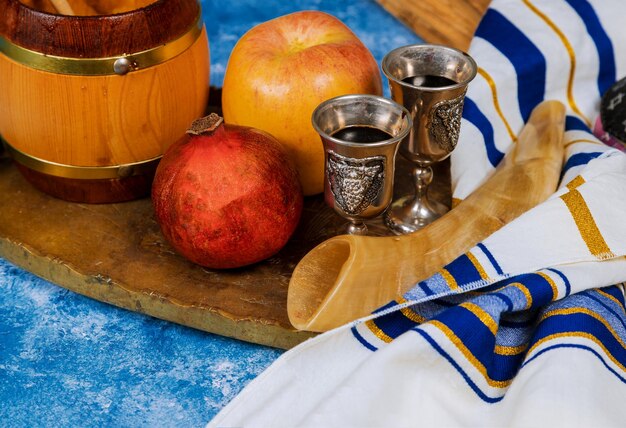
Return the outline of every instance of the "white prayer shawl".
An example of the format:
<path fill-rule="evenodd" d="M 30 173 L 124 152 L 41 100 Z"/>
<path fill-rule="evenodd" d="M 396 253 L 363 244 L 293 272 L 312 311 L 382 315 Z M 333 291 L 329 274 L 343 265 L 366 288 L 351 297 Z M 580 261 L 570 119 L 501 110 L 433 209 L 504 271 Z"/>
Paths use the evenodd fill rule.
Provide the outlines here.
<path fill-rule="evenodd" d="M 418 284 L 404 296 L 375 312 L 372 316 L 311 339 L 283 355 L 238 395 L 209 425 L 217 427 L 236 426 L 288 427 L 543 426 L 626 426 L 626 315 L 623 283 L 626 279 L 626 155 L 601 144 L 589 130 L 598 113 L 600 97 L 614 81 L 626 75 L 626 1 L 614 0 L 495 0 L 481 23 L 470 49 L 481 70 L 468 91 L 460 140 L 452 160 L 454 198 L 464 199 L 486 179 L 516 138 L 534 106 L 544 99 L 560 99 L 568 108 L 565 161 L 560 189 L 550 198 L 482 242 L 429 279 Z"/>

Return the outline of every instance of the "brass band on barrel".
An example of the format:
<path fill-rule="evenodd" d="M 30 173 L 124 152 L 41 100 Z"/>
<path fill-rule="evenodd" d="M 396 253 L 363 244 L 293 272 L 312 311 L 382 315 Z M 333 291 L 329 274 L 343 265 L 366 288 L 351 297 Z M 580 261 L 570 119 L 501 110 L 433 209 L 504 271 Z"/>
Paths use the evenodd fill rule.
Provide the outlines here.
<path fill-rule="evenodd" d="M 80 75 L 87 76 L 121 74 L 115 71 L 116 62 L 120 60 L 127 60 L 131 67 L 131 71 L 147 68 L 164 62 L 173 58 L 182 53 L 192 45 L 200 36 L 203 26 L 201 16 L 199 15 L 189 30 L 177 39 L 163 45 L 143 51 L 114 57 L 96 58 L 76 58 L 48 55 L 21 47 L 0 36 L 0 52 L 16 62 L 38 70 L 60 74 Z"/>
<path fill-rule="evenodd" d="M 162 156 L 134 163 L 111 166 L 78 166 L 66 165 L 40 159 L 24 153 L 13 147 L 4 140 L 0 140 L 4 143 L 7 150 L 15 161 L 28 168 L 35 171 L 52 176 L 73 179 L 93 180 L 100 179 L 117 179 L 126 178 L 131 176 L 153 174 Z"/>

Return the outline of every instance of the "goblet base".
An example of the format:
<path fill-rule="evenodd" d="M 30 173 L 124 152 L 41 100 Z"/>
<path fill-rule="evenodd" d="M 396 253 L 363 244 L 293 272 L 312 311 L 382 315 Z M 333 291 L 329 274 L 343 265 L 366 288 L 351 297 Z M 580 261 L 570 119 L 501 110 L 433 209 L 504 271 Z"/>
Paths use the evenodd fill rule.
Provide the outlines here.
<path fill-rule="evenodd" d="M 407 234 L 418 230 L 433 222 L 444 214 L 449 211 L 448 207 L 440 202 L 423 198 L 418 198 L 410 195 L 399 199 L 393 203 L 391 205 L 384 215 L 385 225 L 393 232 L 398 235 Z"/>

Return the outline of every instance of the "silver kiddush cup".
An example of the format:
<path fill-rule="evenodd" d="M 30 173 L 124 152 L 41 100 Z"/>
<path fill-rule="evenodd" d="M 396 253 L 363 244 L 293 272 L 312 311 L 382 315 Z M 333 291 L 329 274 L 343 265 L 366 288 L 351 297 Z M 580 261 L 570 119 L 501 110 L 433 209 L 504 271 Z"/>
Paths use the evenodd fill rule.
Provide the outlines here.
<path fill-rule="evenodd" d="M 371 95 L 345 95 L 325 101 L 316 108 L 312 116 L 313 127 L 319 134 L 323 142 L 325 154 L 325 202 L 341 216 L 350 222 L 347 228 L 348 234 L 363 235 L 367 234 L 367 228 L 364 221 L 380 215 L 389 205 L 392 199 L 395 159 L 399 143 L 407 137 L 412 127 L 412 122 L 408 110 L 391 100 Z"/>
<path fill-rule="evenodd" d="M 385 216 L 385 223 L 393 232 L 400 234 L 413 232 L 427 225 L 449 210 L 445 205 L 428 199 L 428 188 L 433 176 L 431 165 L 448 157 L 457 145 L 465 95 L 468 85 L 476 76 L 477 66 L 474 60 L 466 53 L 449 47 L 425 44 L 400 47 L 388 53 L 383 59 L 382 69 L 389 81 L 392 98 L 407 108 L 413 120 L 413 127 L 408 138 L 403 141 L 400 148 L 401 154 L 415 165 L 413 173 L 415 184 L 415 194 L 403 197 L 392 204 Z"/>

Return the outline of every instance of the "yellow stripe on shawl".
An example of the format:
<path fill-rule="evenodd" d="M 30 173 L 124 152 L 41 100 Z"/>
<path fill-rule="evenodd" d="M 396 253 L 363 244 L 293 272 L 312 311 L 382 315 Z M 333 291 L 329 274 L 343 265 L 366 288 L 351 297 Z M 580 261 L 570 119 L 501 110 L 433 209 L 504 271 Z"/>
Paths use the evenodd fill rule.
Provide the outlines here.
<path fill-rule="evenodd" d="M 570 146 L 574 144 L 581 143 L 587 143 L 605 146 L 606 147 L 603 143 L 600 142 L 595 140 L 585 139 L 577 139 L 569 142 L 564 145 L 564 148 L 568 148 Z"/>
<path fill-rule="evenodd" d="M 451 290 L 457 290 L 460 288 L 459 287 L 455 279 L 450 273 L 447 269 L 444 268 L 439 271 L 439 273 L 444 279 L 448 285 Z"/>
<path fill-rule="evenodd" d="M 567 184 L 566 186 L 570 191 L 575 189 L 579 187 L 583 184 L 585 183 L 585 181 L 583 177 L 579 175 L 578 175 Z"/>
<path fill-rule="evenodd" d="M 605 292 L 599 289 L 596 289 L 592 291 L 594 291 L 603 296 L 611 300 L 619 306 L 622 310 L 622 311 L 626 312 L 626 308 L 624 308 L 623 304 L 616 298 L 608 293 Z"/>
<path fill-rule="evenodd" d="M 532 306 L 532 302 L 533 302 L 532 296 L 528 288 L 524 285 L 520 283 L 516 282 L 516 283 L 509 284 L 509 286 L 519 289 L 524 295 L 526 299 L 527 303 L 526 304 L 526 309 L 530 308 Z"/>
<path fill-rule="evenodd" d="M 393 341 L 393 338 L 392 338 L 385 333 L 378 327 L 373 319 L 372 320 L 366 321 L 365 324 L 368 328 L 377 338 L 386 343 L 389 343 Z"/>
<path fill-rule="evenodd" d="M 540 317 L 539 322 L 543 321 L 548 318 L 554 316 L 564 315 L 579 314 L 584 314 L 590 316 L 598 321 L 603 324 L 621 346 L 626 350 L 626 344 L 617 333 L 604 317 L 593 311 L 587 308 L 581 307 L 570 307 L 572 308 L 557 309 L 549 311 L 544 314 Z"/>
<path fill-rule="evenodd" d="M 482 266 L 475 256 L 470 252 L 466 253 L 466 254 L 469 259 L 478 272 L 481 278 L 483 279 L 487 279 L 489 278 L 487 274 Z"/>
<path fill-rule="evenodd" d="M 569 192 L 559 197 L 564 201 L 574 220 L 580 234 L 591 254 L 597 258 L 602 259 L 612 258 L 614 255 L 608 246 L 599 229 L 593 217 L 585 200 L 580 192 L 568 184 Z"/>
<path fill-rule="evenodd" d="M 517 137 L 511 128 L 503 113 L 499 103 L 495 81 L 493 79 L 485 70 L 479 67 L 478 72 L 485 80 L 488 84 L 491 90 L 492 94 L 493 103 L 496 111 L 503 123 L 512 141 L 515 142 L 517 141 Z"/>
<path fill-rule="evenodd" d="M 438 328 L 457 348 L 464 356 L 482 375 L 489 386 L 497 388 L 504 388 L 510 385 L 513 379 L 504 380 L 506 381 L 497 381 L 490 378 L 485 367 L 472 353 L 465 345 L 460 338 L 459 339 L 448 326 L 436 320 L 432 320 L 428 323 Z"/>
<path fill-rule="evenodd" d="M 496 354 L 505 356 L 509 356 L 518 355 L 524 352 L 528 349 L 528 344 L 517 346 L 510 346 L 496 345 L 494 350 Z"/>
<path fill-rule="evenodd" d="M 592 341 L 602 349 L 606 355 L 610 358 L 613 363 L 619 367 L 622 371 L 626 371 L 626 367 L 623 365 L 616 359 L 599 339 L 591 334 L 583 332 L 566 332 L 564 333 L 556 333 L 543 338 L 534 344 L 528 352 L 528 356 L 538 347 L 544 343 L 548 341 L 560 338 L 581 337 Z"/>
<path fill-rule="evenodd" d="M 497 334 L 498 329 L 498 325 L 489 313 L 479 306 L 473 303 L 469 302 L 464 302 L 458 306 L 460 306 L 468 310 L 474 314 L 490 331 L 494 336 Z"/>
<path fill-rule="evenodd" d="M 573 94 L 573 87 L 576 68 L 576 57 L 575 52 L 571 44 L 565 35 L 551 19 L 528 0 L 522 0 L 525 5 L 551 28 L 560 39 L 568 53 L 570 60 L 570 69 L 567 90 L 567 97 L 570 108 L 584 120 L 588 127 L 591 127 L 591 121 L 581 112 L 576 103 Z"/>
<path fill-rule="evenodd" d="M 421 315 L 417 313 L 409 307 L 405 307 L 400 310 L 403 315 L 410 320 L 418 324 L 420 324 L 426 321 L 426 318 Z M 398 300 L 397 298 L 397 303 L 402 304 L 407 302 L 404 298 L 399 298 Z"/>
<path fill-rule="evenodd" d="M 552 290 L 553 294 L 552 301 L 556 300 L 558 296 L 558 288 L 552 278 L 546 274 L 542 272 L 537 272 L 538 274 L 548 282 Z"/>

